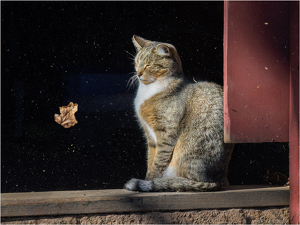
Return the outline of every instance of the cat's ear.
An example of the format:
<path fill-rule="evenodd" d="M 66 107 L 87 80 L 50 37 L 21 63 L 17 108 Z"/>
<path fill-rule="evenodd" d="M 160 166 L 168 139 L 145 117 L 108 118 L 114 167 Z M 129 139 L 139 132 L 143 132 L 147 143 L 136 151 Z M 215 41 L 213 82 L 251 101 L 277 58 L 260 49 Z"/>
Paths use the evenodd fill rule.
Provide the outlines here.
<path fill-rule="evenodd" d="M 164 44 L 159 44 L 156 48 L 157 54 L 163 56 L 170 56 L 171 54 L 171 52 L 170 47 Z"/>
<path fill-rule="evenodd" d="M 173 45 L 169 44 L 160 44 L 156 47 L 156 51 L 158 55 L 165 56 L 169 56 L 173 58 L 177 63 L 179 71 L 182 72 L 182 66 L 181 61 L 176 49 Z"/>
<path fill-rule="evenodd" d="M 135 35 L 133 35 L 132 41 L 134 45 L 138 51 L 145 46 L 146 43 L 149 42 L 149 41 L 145 39 Z"/>

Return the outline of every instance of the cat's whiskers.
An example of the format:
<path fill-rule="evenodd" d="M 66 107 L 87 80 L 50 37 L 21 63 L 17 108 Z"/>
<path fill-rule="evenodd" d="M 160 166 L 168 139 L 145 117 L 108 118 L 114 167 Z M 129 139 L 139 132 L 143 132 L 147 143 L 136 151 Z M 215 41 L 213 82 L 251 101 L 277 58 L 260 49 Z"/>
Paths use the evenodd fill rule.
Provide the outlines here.
<path fill-rule="evenodd" d="M 130 56 L 129 59 L 134 60 L 135 58 L 135 56 L 129 52 L 125 50 L 124 51 L 130 55 L 131 57 L 132 55 L 132 59 Z"/>
<path fill-rule="evenodd" d="M 127 85 L 129 91 L 131 88 L 135 88 L 134 87 L 138 82 L 139 80 L 137 75 L 135 73 L 137 72 L 130 72 L 135 74 L 128 80 Z"/>

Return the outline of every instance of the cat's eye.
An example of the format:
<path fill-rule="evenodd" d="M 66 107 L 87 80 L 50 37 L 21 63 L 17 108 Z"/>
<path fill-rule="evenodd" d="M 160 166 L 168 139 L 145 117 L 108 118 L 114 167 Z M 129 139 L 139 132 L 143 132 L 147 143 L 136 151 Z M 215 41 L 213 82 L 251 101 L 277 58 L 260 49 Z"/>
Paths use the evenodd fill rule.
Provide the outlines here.
<path fill-rule="evenodd" d="M 147 64 L 147 65 L 144 66 L 144 70 L 145 69 L 149 67 L 151 66 Z"/>

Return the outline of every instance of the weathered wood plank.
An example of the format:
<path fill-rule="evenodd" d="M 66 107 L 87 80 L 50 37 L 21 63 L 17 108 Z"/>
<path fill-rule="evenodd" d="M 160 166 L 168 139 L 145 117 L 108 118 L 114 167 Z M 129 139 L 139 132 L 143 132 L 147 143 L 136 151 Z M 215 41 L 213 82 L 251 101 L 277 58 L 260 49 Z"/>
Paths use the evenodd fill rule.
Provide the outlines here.
<path fill-rule="evenodd" d="M 87 191 L 60 191 L 56 192 L 4 193 L 1 194 L 1 217 L 30 216 L 53 215 L 79 214 L 100 213 L 113 213 L 130 212 L 153 211 L 184 210 L 227 208 L 256 207 L 285 206 L 289 205 L 289 187 L 276 187 L 274 188 L 242 189 L 216 192 L 190 193 L 173 193 L 169 192 L 153 193 L 144 193 L 132 192 L 122 189 Z"/>

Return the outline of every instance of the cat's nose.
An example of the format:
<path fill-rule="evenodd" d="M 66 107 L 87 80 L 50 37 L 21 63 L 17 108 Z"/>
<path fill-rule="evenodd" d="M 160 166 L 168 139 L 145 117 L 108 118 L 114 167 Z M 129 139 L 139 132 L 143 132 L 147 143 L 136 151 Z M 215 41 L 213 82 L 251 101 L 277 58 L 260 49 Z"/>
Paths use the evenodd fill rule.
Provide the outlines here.
<path fill-rule="evenodd" d="M 137 72 L 137 76 L 140 77 L 142 76 L 142 73 L 141 72 Z"/>

